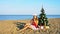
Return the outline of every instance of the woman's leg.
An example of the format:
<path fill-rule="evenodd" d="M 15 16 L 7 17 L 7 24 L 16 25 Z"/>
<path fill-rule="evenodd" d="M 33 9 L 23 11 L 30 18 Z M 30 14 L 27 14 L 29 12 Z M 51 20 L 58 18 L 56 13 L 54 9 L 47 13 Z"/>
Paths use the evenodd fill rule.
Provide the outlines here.
<path fill-rule="evenodd" d="M 27 29 L 28 28 L 32 29 L 31 28 L 30 25 L 26 24 L 23 29 L 19 30 L 22 31 L 23 31 Z"/>

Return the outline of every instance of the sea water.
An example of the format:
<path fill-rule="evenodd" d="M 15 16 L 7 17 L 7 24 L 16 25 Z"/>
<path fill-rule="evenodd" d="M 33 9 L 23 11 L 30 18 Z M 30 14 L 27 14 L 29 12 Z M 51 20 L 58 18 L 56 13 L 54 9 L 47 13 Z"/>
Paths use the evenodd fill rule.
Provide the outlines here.
<path fill-rule="evenodd" d="M 31 19 L 33 18 L 33 15 L 0 15 L 0 20 L 20 20 Z M 48 15 L 45 17 L 50 18 L 60 18 L 60 15 Z"/>

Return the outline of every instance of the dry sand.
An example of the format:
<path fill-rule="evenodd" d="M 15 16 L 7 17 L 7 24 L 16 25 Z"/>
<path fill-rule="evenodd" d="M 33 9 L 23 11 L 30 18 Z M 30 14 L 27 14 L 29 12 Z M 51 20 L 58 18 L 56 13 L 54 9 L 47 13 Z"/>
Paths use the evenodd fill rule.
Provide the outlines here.
<path fill-rule="evenodd" d="M 16 29 L 19 29 L 15 26 L 17 26 L 16 23 L 19 22 L 26 23 L 30 23 L 30 20 L 0 20 L 0 34 L 60 34 L 60 18 L 51 18 L 47 20 L 49 20 L 49 22 L 50 26 L 49 24 L 50 28 L 47 33 L 47 31 L 39 31 L 41 32 L 36 31 L 36 32 L 30 29 L 28 29 L 22 32 L 20 32 Z"/>

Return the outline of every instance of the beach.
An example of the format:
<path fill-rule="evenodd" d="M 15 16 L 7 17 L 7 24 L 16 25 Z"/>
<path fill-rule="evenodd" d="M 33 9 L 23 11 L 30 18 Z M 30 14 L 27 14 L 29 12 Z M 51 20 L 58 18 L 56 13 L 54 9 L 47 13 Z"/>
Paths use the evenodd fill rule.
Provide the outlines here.
<path fill-rule="evenodd" d="M 48 32 L 44 31 L 43 32 L 41 31 L 39 32 L 37 31 L 34 33 L 34 31 L 30 29 L 27 29 L 22 32 L 21 33 L 18 29 L 17 31 L 18 28 L 15 26 L 17 26 L 16 24 L 17 22 L 21 23 L 19 22 L 24 23 L 30 23 L 30 20 L 0 20 L 0 34 L 55 34 L 60 34 L 60 18 L 50 18 L 48 19 L 50 26 L 49 24 L 50 30 L 49 28 Z"/>

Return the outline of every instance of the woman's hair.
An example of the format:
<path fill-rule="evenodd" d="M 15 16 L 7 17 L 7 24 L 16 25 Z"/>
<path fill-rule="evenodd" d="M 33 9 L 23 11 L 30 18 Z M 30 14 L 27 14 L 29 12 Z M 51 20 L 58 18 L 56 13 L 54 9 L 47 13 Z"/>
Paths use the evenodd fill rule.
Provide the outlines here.
<path fill-rule="evenodd" d="M 35 14 L 33 17 L 33 21 L 34 19 L 37 20 L 38 20 L 38 18 Z"/>

